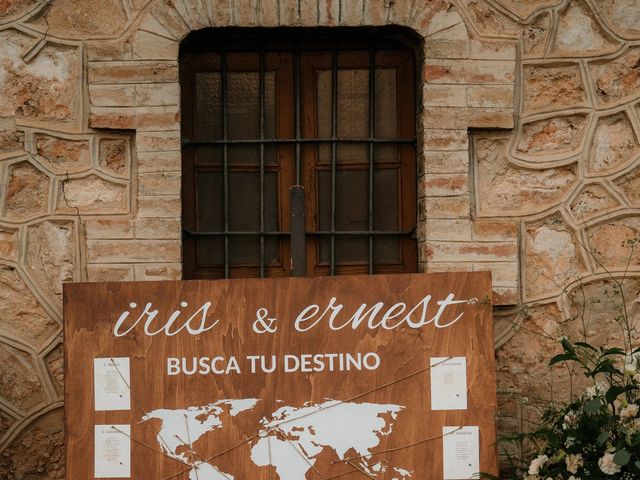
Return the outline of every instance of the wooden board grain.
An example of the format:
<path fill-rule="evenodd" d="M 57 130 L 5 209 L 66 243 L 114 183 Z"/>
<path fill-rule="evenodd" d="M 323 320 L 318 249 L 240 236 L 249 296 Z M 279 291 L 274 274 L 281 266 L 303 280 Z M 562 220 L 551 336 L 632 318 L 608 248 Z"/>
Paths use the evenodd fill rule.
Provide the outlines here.
<path fill-rule="evenodd" d="M 149 480 L 196 478 L 188 465 L 162 454 L 158 433 L 162 425 L 157 419 L 140 422 L 146 412 L 206 405 L 221 399 L 259 399 L 252 410 L 231 417 L 228 411 L 220 415 L 225 427 L 211 431 L 192 442 L 191 461 L 204 457 L 233 480 L 279 480 L 279 474 L 273 466 L 257 466 L 250 457 L 265 427 L 259 422 L 283 406 L 300 407 L 310 404 L 325 404 L 329 399 L 353 403 L 393 404 L 402 406 L 395 420 L 384 418 L 393 425 L 392 432 L 380 436 L 371 458 L 342 462 L 333 448 L 323 448 L 313 457 L 304 480 L 330 478 L 353 479 L 368 478 L 359 470 L 359 462 L 384 463 L 388 469 L 369 478 L 390 480 L 396 478 L 392 466 L 410 471 L 412 480 L 443 479 L 442 426 L 480 426 L 481 471 L 497 474 L 497 460 L 495 422 L 496 400 L 490 279 L 490 273 L 448 273 L 368 276 L 197 281 L 66 284 L 64 292 L 65 352 L 65 399 L 67 458 L 67 480 L 93 479 L 94 425 L 130 424 L 132 441 L 132 479 Z M 466 356 L 467 360 L 468 409 L 464 410 L 431 411 L 429 358 Z M 93 358 L 130 357 L 131 411 L 94 411 Z M 284 355 L 359 353 L 373 352 L 380 360 L 378 368 L 346 371 L 284 372 Z M 144 333 L 144 320 L 134 323 L 148 302 L 158 313 L 148 330 L 159 330 L 174 311 L 182 312 L 168 332 L 173 333 L 206 302 L 211 302 L 205 321 L 216 326 L 200 334 L 191 334 L 184 329 L 168 337 L 163 331 L 153 336 Z M 224 368 L 232 355 L 237 359 L 241 373 L 167 375 L 167 358 L 224 357 L 219 365 Z M 436 303 L 451 294 L 468 302 L 449 305 L 439 319 L 440 328 L 432 321 L 413 329 L 403 318 L 400 306 L 388 313 L 387 330 L 378 324 L 391 306 L 406 303 L 405 313 L 414 308 L 410 321 L 419 322 L 425 295 L 432 295 L 424 318 L 433 319 L 439 308 Z M 380 301 L 384 304 L 376 317 L 378 328 L 369 328 L 368 317 L 356 328 L 347 322 L 363 303 L 366 311 Z M 273 373 L 251 372 L 249 355 L 275 356 L 278 365 Z M 297 449 L 296 438 L 276 432 L 280 440 L 288 443 L 291 449 Z M 114 327 L 123 312 L 131 312 L 118 331 L 122 336 L 114 336 Z M 308 320 L 298 324 L 301 331 L 296 330 L 296 318 L 306 309 Z M 268 326 L 271 318 L 276 332 L 256 333 Z M 318 320 L 334 297 L 334 307 Z M 256 322 L 259 313 L 266 314 L 264 322 Z M 341 458 L 358 457 L 353 450 Z M 337 427 L 349 430 L 348 421 Z M 335 316 L 332 330 L 329 320 L 333 312 Z M 457 322 L 445 325 L 462 314 Z"/>

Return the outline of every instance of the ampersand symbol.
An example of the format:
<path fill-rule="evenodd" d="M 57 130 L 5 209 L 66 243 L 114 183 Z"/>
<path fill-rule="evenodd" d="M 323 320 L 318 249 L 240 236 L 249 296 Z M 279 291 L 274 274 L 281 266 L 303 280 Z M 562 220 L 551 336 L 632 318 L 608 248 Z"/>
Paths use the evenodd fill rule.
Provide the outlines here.
<path fill-rule="evenodd" d="M 277 330 L 277 326 L 275 326 L 276 318 L 267 318 L 268 314 L 268 310 L 264 307 L 260 307 L 256 312 L 256 319 L 253 324 L 253 330 L 257 333 L 273 333 Z"/>

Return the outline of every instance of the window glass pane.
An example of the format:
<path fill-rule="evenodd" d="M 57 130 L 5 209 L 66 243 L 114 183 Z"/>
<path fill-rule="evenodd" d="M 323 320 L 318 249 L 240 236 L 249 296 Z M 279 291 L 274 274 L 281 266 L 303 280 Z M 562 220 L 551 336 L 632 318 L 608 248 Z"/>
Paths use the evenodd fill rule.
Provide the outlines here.
<path fill-rule="evenodd" d="M 196 184 L 197 188 L 196 203 L 196 226 L 198 231 L 222 231 L 224 227 L 223 218 L 223 177 L 221 172 L 214 172 L 200 171 L 196 170 Z"/>
<path fill-rule="evenodd" d="M 194 121 L 196 141 L 210 141 L 222 138 L 222 123 L 221 116 L 222 112 L 221 103 L 221 74 L 218 72 L 195 72 L 195 97 L 194 101 L 195 113 Z"/>
<path fill-rule="evenodd" d="M 235 140 L 248 139 L 260 139 L 260 72 L 229 72 L 227 83 L 227 101 L 228 129 L 229 139 Z M 265 121 L 264 130 L 265 138 L 275 138 L 275 76 L 274 72 L 265 72 Z"/>
<path fill-rule="evenodd" d="M 209 238 L 198 238 L 196 248 L 197 249 L 196 256 L 197 267 L 210 267 L 223 265 L 224 261 L 224 241 L 222 237 L 213 237 Z"/>
<path fill-rule="evenodd" d="M 375 82 L 375 137 L 380 138 L 389 139 L 397 137 L 397 110 L 396 87 L 396 69 L 376 69 Z"/>
<path fill-rule="evenodd" d="M 398 173 L 398 169 L 376 169 L 374 173 L 374 229 L 380 231 L 398 231 L 400 227 L 399 217 L 398 213 L 399 203 L 398 196 L 399 196 Z M 375 238 L 374 243 L 374 261 L 377 263 L 400 263 L 401 259 L 400 241 L 398 237 L 394 236 L 380 236 Z"/>

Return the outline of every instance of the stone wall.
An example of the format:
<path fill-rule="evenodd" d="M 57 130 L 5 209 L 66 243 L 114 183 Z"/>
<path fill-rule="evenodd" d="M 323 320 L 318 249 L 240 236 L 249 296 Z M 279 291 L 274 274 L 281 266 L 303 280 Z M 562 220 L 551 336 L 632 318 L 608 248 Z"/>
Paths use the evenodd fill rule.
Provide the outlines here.
<path fill-rule="evenodd" d="M 631 256 L 625 241 L 640 233 L 640 0 L 0 0 L 0 477 L 12 479 L 63 479 L 61 284 L 66 281 L 112 281 L 180 278 L 180 134 L 178 67 L 178 44 L 191 31 L 210 26 L 321 26 L 398 25 L 412 29 L 424 39 L 419 130 L 419 220 L 420 266 L 423 271 L 486 270 L 493 271 L 501 430 L 522 431 L 536 414 L 537 403 L 568 392 L 566 375 L 545 366 L 559 335 L 578 332 L 577 321 L 564 321 L 581 313 L 580 295 L 595 296 L 611 286 L 607 275 L 640 274 L 640 255 Z M 615 339 L 610 304 L 603 302 L 589 309 L 586 334 L 602 341 Z M 627 286 L 627 295 L 637 298 L 640 279 Z"/>

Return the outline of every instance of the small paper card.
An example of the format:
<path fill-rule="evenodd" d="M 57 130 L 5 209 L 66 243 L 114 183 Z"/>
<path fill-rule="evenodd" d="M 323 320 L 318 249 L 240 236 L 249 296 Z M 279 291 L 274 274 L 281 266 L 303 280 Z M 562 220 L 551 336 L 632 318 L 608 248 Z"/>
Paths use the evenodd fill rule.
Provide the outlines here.
<path fill-rule="evenodd" d="M 476 426 L 452 427 L 445 426 L 443 429 L 443 464 L 444 480 L 456 480 L 477 479 L 480 471 L 479 428 Z"/>
<path fill-rule="evenodd" d="M 467 410 L 467 378 L 466 357 L 432 357 L 430 361 L 431 367 L 431 406 L 432 410 Z"/>
<path fill-rule="evenodd" d="M 94 358 L 94 389 L 95 411 L 128 410 L 131 408 L 129 387 L 130 383 L 130 375 L 129 358 L 125 357 L 119 357 L 115 358 Z"/>
<path fill-rule="evenodd" d="M 130 425 L 95 425 L 95 435 L 94 478 L 130 478 L 131 474 L 131 456 L 130 433 Z"/>

